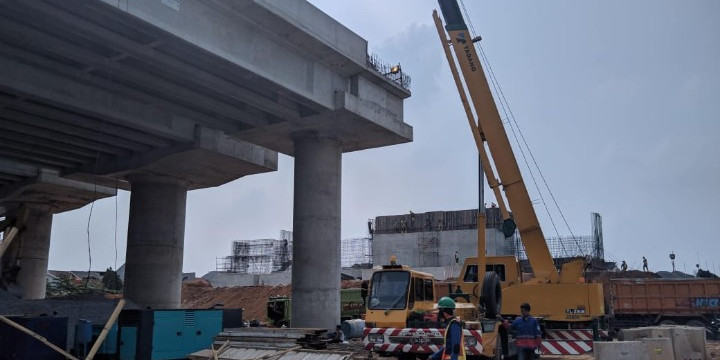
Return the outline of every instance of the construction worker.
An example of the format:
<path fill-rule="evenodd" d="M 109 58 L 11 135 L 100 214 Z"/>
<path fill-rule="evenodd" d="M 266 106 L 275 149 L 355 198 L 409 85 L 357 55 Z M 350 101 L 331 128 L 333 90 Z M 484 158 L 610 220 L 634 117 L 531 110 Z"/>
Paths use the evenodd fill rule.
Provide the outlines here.
<path fill-rule="evenodd" d="M 625 272 L 626 270 L 627 272 L 628 267 L 627 263 L 623 259 L 621 266 L 621 271 Z"/>
<path fill-rule="evenodd" d="M 585 264 L 584 271 L 588 271 L 592 270 L 592 256 L 589 254 L 588 253 L 585 257 Z"/>
<path fill-rule="evenodd" d="M 341 343 L 345 344 L 346 340 L 345 335 L 342 329 L 341 325 L 336 325 L 336 332 L 334 338 L 330 340 L 330 343 Z"/>
<path fill-rule="evenodd" d="M 649 270 L 647 260 L 643 255 L 643 271 L 648 272 Z"/>
<path fill-rule="evenodd" d="M 498 320 L 502 320 L 505 327 L 508 328 L 516 334 L 516 344 L 518 353 L 517 360 L 527 360 L 534 359 L 535 355 L 535 350 L 541 345 L 541 331 L 539 323 L 534 317 L 530 315 L 530 311 L 531 307 L 527 302 L 520 305 L 521 316 L 517 317 L 512 323 L 502 319 L 502 317 L 498 314 Z"/>
<path fill-rule="evenodd" d="M 428 358 L 430 360 L 466 360 L 462 323 L 454 315 L 454 311 L 456 307 L 455 303 L 450 297 L 443 297 L 438 301 L 439 319 L 443 321 L 446 327 L 444 337 L 444 346 Z"/>

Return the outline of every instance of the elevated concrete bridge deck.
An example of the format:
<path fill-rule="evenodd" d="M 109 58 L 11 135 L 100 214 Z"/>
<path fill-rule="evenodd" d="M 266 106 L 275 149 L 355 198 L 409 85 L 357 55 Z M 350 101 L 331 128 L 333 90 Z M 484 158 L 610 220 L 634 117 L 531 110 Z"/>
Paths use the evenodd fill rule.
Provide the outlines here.
<path fill-rule="evenodd" d="M 118 188 L 132 191 L 127 255 L 126 296 L 143 306 L 178 307 L 186 192 L 193 189 L 217 186 L 247 175 L 277 170 L 277 152 L 295 157 L 294 280 L 296 315 L 313 301 L 332 305 L 340 299 L 330 293 L 339 286 L 340 194 L 342 153 L 412 141 L 412 128 L 403 121 L 403 100 L 411 95 L 407 88 L 369 64 L 366 41 L 310 4 L 300 0 L 62 0 L 0 0 L 0 216 L 28 218 L 22 240 L 1 258 L 3 269 L 22 257 L 18 277 L 3 281 L 19 283 L 26 299 L 43 297 L 52 214 L 79 208 L 98 198 L 115 195 Z M 332 326 L 340 319 L 329 318 L 326 324 L 311 323 L 316 314 L 310 309 L 297 318 L 297 326 Z M 337 262 L 327 262 L 327 278 L 319 278 L 310 265 L 337 252 Z"/>

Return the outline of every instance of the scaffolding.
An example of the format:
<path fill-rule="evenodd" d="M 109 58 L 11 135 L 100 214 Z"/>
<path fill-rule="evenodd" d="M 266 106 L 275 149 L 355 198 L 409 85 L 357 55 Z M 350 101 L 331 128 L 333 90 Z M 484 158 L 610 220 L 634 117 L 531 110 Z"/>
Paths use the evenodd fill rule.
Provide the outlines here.
<path fill-rule="evenodd" d="M 372 243 L 371 238 L 365 237 L 363 238 L 353 238 L 341 240 L 341 266 L 344 268 L 372 268 Z"/>
<path fill-rule="evenodd" d="M 223 272 L 245 274 L 265 274 L 290 270 L 292 266 L 293 242 L 293 232 L 282 230 L 279 239 L 238 240 L 232 242 L 230 256 L 216 258 L 216 271 Z M 372 239 L 368 237 L 363 238 L 353 238 L 341 240 L 341 266 L 348 268 L 372 268 Z"/>
<path fill-rule="evenodd" d="M 419 249 L 420 262 L 419 266 L 424 267 L 434 267 L 439 266 L 439 250 L 438 233 L 435 231 L 431 231 L 429 232 L 424 232 L 418 240 L 417 248 Z"/>
<path fill-rule="evenodd" d="M 243 274 L 268 274 L 274 272 L 284 271 L 290 269 L 292 262 L 292 232 L 286 231 L 281 231 L 280 240 L 272 239 L 244 240 L 233 241 L 231 245 L 231 255 L 216 259 L 216 271 Z"/>
<path fill-rule="evenodd" d="M 564 236 L 547 238 L 546 241 L 551 254 L 554 259 L 570 259 L 580 257 L 587 257 L 588 255 L 593 259 L 604 261 L 604 250 L 602 228 L 602 220 L 600 215 L 596 213 L 591 213 L 592 229 L 592 235 L 584 236 Z M 528 259 L 524 247 L 520 239 L 518 238 L 512 251 L 519 259 Z"/>

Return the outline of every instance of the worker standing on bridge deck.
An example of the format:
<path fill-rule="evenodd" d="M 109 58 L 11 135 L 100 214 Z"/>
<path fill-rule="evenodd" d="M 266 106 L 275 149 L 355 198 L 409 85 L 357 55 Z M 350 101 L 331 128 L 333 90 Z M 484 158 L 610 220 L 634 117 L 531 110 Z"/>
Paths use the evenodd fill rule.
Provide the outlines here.
<path fill-rule="evenodd" d="M 506 321 L 504 321 L 504 326 L 512 331 L 516 333 L 516 344 L 518 352 L 517 360 L 529 360 L 534 358 L 536 349 L 541 345 L 541 331 L 539 323 L 534 317 L 530 315 L 531 306 L 527 303 L 523 303 L 520 307 L 521 313 L 522 315 L 518 317 L 510 324 Z M 498 319 L 503 319 L 499 316 L 498 314 Z"/>
<path fill-rule="evenodd" d="M 444 346 L 428 358 L 431 360 L 465 360 L 466 358 L 463 334 L 463 329 L 459 319 L 454 316 L 454 311 L 456 307 L 454 300 L 448 297 L 443 297 L 438 301 L 439 319 L 442 319 L 446 327 L 444 337 Z"/>
<path fill-rule="evenodd" d="M 648 272 L 649 270 L 647 260 L 643 255 L 643 271 Z"/>

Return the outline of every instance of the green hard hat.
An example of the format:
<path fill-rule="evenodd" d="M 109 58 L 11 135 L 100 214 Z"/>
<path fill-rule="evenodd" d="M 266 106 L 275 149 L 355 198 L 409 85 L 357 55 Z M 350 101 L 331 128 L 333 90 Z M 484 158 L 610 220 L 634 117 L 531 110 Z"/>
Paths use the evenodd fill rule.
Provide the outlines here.
<path fill-rule="evenodd" d="M 437 308 L 451 309 L 455 309 L 456 307 L 454 300 L 448 297 L 443 297 L 439 300 Z"/>

